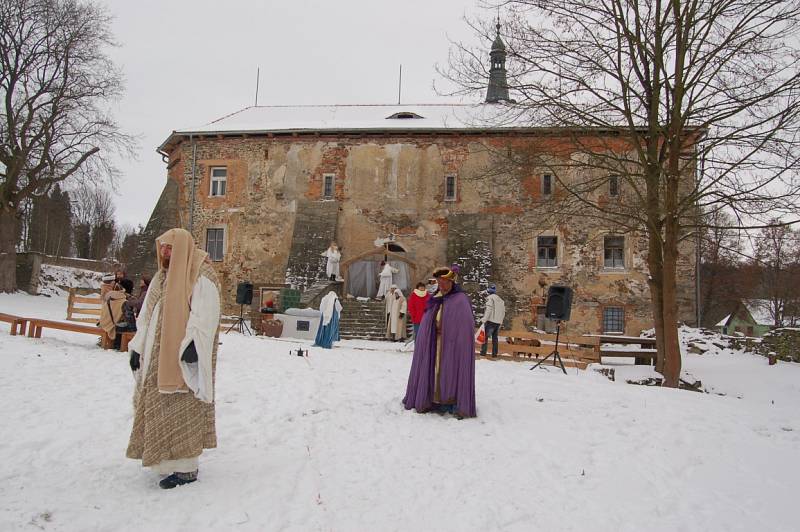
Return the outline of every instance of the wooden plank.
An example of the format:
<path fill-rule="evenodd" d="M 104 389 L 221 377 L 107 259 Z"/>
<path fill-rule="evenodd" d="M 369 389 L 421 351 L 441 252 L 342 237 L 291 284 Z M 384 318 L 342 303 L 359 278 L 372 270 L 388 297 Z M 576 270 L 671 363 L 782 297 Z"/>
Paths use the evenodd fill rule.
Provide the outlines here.
<path fill-rule="evenodd" d="M 537 333 L 526 331 L 511 331 L 502 331 L 502 337 L 526 340 L 537 340 L 545 342 L 550 342 L 554 343 L 557 335 L 548 333 Z M 594 346 L 599 345 L 600 341 L 598 337 L 593 336 L 573 335 L 561 334 L 558 339 L 560 344 L 565 343 Z"/>
<path fill-rule="evenodd" d="M 499 343 L 498 348 L 499 352 L 504 353 L 522 353 L 542 355 L 550 354 L 553 350 L 554 346 L 531 346 L 503 343 Z M 568 356 L 597 359 L 594 351 L 589 349 L 569 348 L 559 345 L 559 354 L 563 357 Z"/>
<path fill-rule="evenodd" d="M 601 335 L 591 335 L 591 336 L 599 339 L 600 343 L 606 343 L 622 345 L 631 345 L 652 346 L 656 346 L 656 339 L 654 338 L 631 337 L 627 336 Z"/>
<path fill-rule="evenodd" d="M 4 313 L 0 313 L 0 321 L 6 322 L 10 324 L 10 335 L 14 336 L 18 335 L 25 335 L 27 322 L 29 321 L 28 318 L 21 317 Z"/>
<path fill-rule="evenodd" d="M 74 317 L 67 317 L 66 319 L 69 321 L 74 322 L 87 323 L 91 323 L 95 324 L 99 321 L 97 317 L 88 317 L 84 318 Z"/>
<path fill-rule="evenodd" d="M 72 299 L 73 303 L 80 303 L 98 305 L 102 305 L 103 301 L 100 297 L 94 297 L 74 296 Z"/>
<path fill-rule="evenodd" d="M 64 330 L 72 332 L 85 333 L 99 336 L 103 334 L 103 330 L 96 326 L 83 325 L 72 323 L 67 323 L 49 320 L 39 319 L 31 319 L 29 323 L 28 337 L 41 337 L 42 329 L 46 328 Z"/>
<path fill-rule="evenodd" d="M 72 314 L 76 314 L 101 315 L 101 308 L 86 308 L 76 307 L 72 309 Z"/>
<path fill-rule="evenodd" d="M 526 362 L 534 365 L 539 359 L 500 353 L 496 359 L 489 354 L 481 357 L 479 350 L 475 353 L 476 359 L 480 359 L 496 361 L 503 361 Z M 565 367 L 570 368 L 578 367 L 580 369 L 586 369 L 589 364 L 596 361 L 579 360 L 561 357 Z M 552 358 L 545 363 L 540 367 L 552 368 Z M 556 366 L 560 370 L 560 367 Z"/>
<path fill-rule="evenodd" d="M 620 357 L 641 358 L 654 359 L 656 356 L 656 350 L 647 350 L 642 349 L 638 350 L 600 350 L 600 357 Z"/>

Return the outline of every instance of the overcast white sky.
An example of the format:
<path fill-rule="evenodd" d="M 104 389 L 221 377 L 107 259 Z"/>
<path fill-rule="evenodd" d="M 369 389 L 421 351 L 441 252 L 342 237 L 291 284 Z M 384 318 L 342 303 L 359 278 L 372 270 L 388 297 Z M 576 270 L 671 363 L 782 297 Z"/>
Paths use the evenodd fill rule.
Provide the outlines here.
<path fill-rule="evenodd" d="M 166 179 L 165 166 L 155 149 L 174 130 L 203 124 L 254 103 L 256 68 L 261 68 L 259 104 L 395 103 L 397 99 L 398 66 L 403 63 L 403 103 L 424 103 L 438 100 L 433 85 L 436 64 L 446 64 L 451 39 L 478 42 L 463 20 L 464 15 L 492 17 L 494 13 L 478 8 L 478 0 L 409 0 L 267 1 L 105 0 L 114 19 L 113 30 L 121 46 L 111 53 L 126 75 L 126 93 L 115 115 L 125 131 L 140 136 L 138 160 L 119 162 L 122 174 L 116 199 L 118 221 L 133 225 L 146 223 Z"/>

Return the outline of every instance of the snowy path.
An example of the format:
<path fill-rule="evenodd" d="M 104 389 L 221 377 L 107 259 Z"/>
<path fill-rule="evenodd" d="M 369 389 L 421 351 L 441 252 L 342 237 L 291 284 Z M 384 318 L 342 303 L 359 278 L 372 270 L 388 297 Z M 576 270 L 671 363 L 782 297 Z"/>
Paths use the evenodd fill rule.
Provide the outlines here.
<path fill-rule="evenodd" d="M 88 336 L 52 331 L 40 340 L 10 337 L 4 327 L 0 333 L 0 512 L 0 530 L 459 530 L 720 530 L 796 530 L 798 518 L 795 502 L 800 473 L 800 368 L 793 364 L 764 374 L 765 360 L 740 354 L 736 361 L 717 358 L 724 371 L 720 386 L 732 388 L 727 397 L 612 383 L 592 372 L 530 372 L 525 364 L 484 361 L 477 362 L 478 419 L 466 420 L 407 412 L 400 406 L 411 356 L 386 343 L 384 352 L 341 347 L 328 352 L 312 348 L 308 359 L 288 356 L 289 343 L 233 334 L 223 337 L 218 372 L 217 412 L 219 447 L 202 455 L 199 483 L 167 492 L 157 489 L 158 476 L 124 456 L 131 423 L 131 381 L 126 355 L 99 350 Z M 705 382 L 714 381 L 713 357 L 686 361 Z M 0 311 L 24 308 L 31 298 L 21 295 L 0 297 Z M 760 381 L 751 392 L 747 375 Z M 779 374 L 773 387 L 763 380 Z M 60 310 L 54 297 L 52 312 Z"/>

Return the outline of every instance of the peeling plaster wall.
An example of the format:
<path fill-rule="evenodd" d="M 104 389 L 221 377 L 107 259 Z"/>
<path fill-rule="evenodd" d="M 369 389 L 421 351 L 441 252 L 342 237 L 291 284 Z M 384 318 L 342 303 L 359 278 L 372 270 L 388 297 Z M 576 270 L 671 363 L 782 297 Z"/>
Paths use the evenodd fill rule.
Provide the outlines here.
<path fill-rule="evenodd" d="M 450 221 L 476 215 L 489 232 L 492 257 L 484 273 L 466 273 L 488 277 L 472 283 L 482 288 L 491 281 L 498 285 L 498 293 L 509 302 L 509 322 L 516 326 L 535 325 L 535 308 L 551 283 L 566 283 L 574 288 L 576 296 L 568 331 L 598 333 L 605 304 L 625 307 L 625 332 L 632 335 L 652 326 L 644 255 L 647 243 L 634 236 L 626 237 L 626 268 L 623 272 L 603 270 L 603 235 L 608 232 L 587 219 L 576 219 L 561 228 L 539 227 L 530 202 L 541 199 L 535 180 L 515 186 L 495 181 L 485 175 L 490 159 L 486 146 L 518 145 L 518 138 L 451 134 L 407 136 L 300 136 L 203 138 L 197 141 L 197 183 L 193 233 L 199 244 L 205 246 L 207 228 L 225 228 L 225 259 L 215 264 L 223 285 L 226 312 L 232 311 L 237 281 L 248 280 L 258 283 L 284 283 L 298 202 L 321 202 L 324 175 L 333 173 L 338 214 L 334 233 L 343 253 L 342 262 L 375 249 L 374 241 L 392 233 L 414 266 L 412 282 L 426 278 L 434 267 L 448 263 L 449 250 L 474 248 L 475 238 L 459 243 L 458 231 L 449 231 Z M 682 318 L 692 321 L 694 305 L 694 247 L 687 242 L 682 249 L 679 286 Z M 181 219 L 188 219 L 191 184 L 191 143 L 183 142 L 170 155 L 183 161 L 169 173 L 179 184 Z M 558 235 L 560 266 L 552 270 L 536 267 L 536 237 L 541 234 Z M 227 195 L 220 198 L 209 197 L 209 174 L 212 166 L 228 167 Z M 456 175 L 456 201 L 444 201 L 446 175 Z M 308 249 L 308 254 L 320 254 L 324 249 Z"/>

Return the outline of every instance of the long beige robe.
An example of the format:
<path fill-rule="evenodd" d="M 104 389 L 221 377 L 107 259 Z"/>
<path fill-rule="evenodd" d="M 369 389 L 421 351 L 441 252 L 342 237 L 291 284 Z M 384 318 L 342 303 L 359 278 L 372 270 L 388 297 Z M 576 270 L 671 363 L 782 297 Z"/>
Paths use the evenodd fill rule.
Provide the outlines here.
<path fill-rule="evenodd" d="M 111 340 L 114 340 L 116 336 L 116 323 L 121 320 L 123 313 L 122 309 L 123 305 L 126 300 L 126 295 L 124 291 L 109 291 L 103 299 L 101 306 L 99 325 L 106 333 Z"/>
<path fill-rule="evenodd" d="M 398 288 L 392 293 L 387 294 L 387 320 L 386 337 L 392 339 L 404 339 L 407 335 L 407 301 L 405 297 Z M 404 316 L 400 317 L 401 313 Z"/>
<path fill-rule="evenodd" d="M 202 389 L 186 393 L 163 393 L 158 391 L 158 356 L 163 318 L 163 313 L 157 310 L 157 317 L 152 314 L 160 302 L 166 277 L 162 271 L 158 272 L 150 285 L 140 319 L 137 335 L 130 344 L 132 350 L 142 349 L 143 360 L 134 398 L 134 422 L 126 455 L 130 458 L 141 459 L 144 466 L 157 467 L 163 463 L 198 457 L 204 449 L 216 447 L 215 411 L 213 400 L 213 390 L 202 393 Z M 213 268 L 205 262 L 201 267 L 197 285 L 210 281 L 217 290 L 216 316 L 201 316 L 196 320 L 197 315 L 209 311 L 196 304 L 192 307 L 185 339 L 202 334 L 210 338 L 195 337 L 195 344 L 198 348 L 198 357 L 210 357 L 211 387 L 214 387 L 218 336 L 219 311 L 218 302 L 219 283 Z M 191 331 L 193 322 L 209 324 L 206 329 L 213 325 L 213 330 Z M 144 340 L 154 335 L 151 346 Z M 207 402 L 197 397 L 210 394 Z"/>

